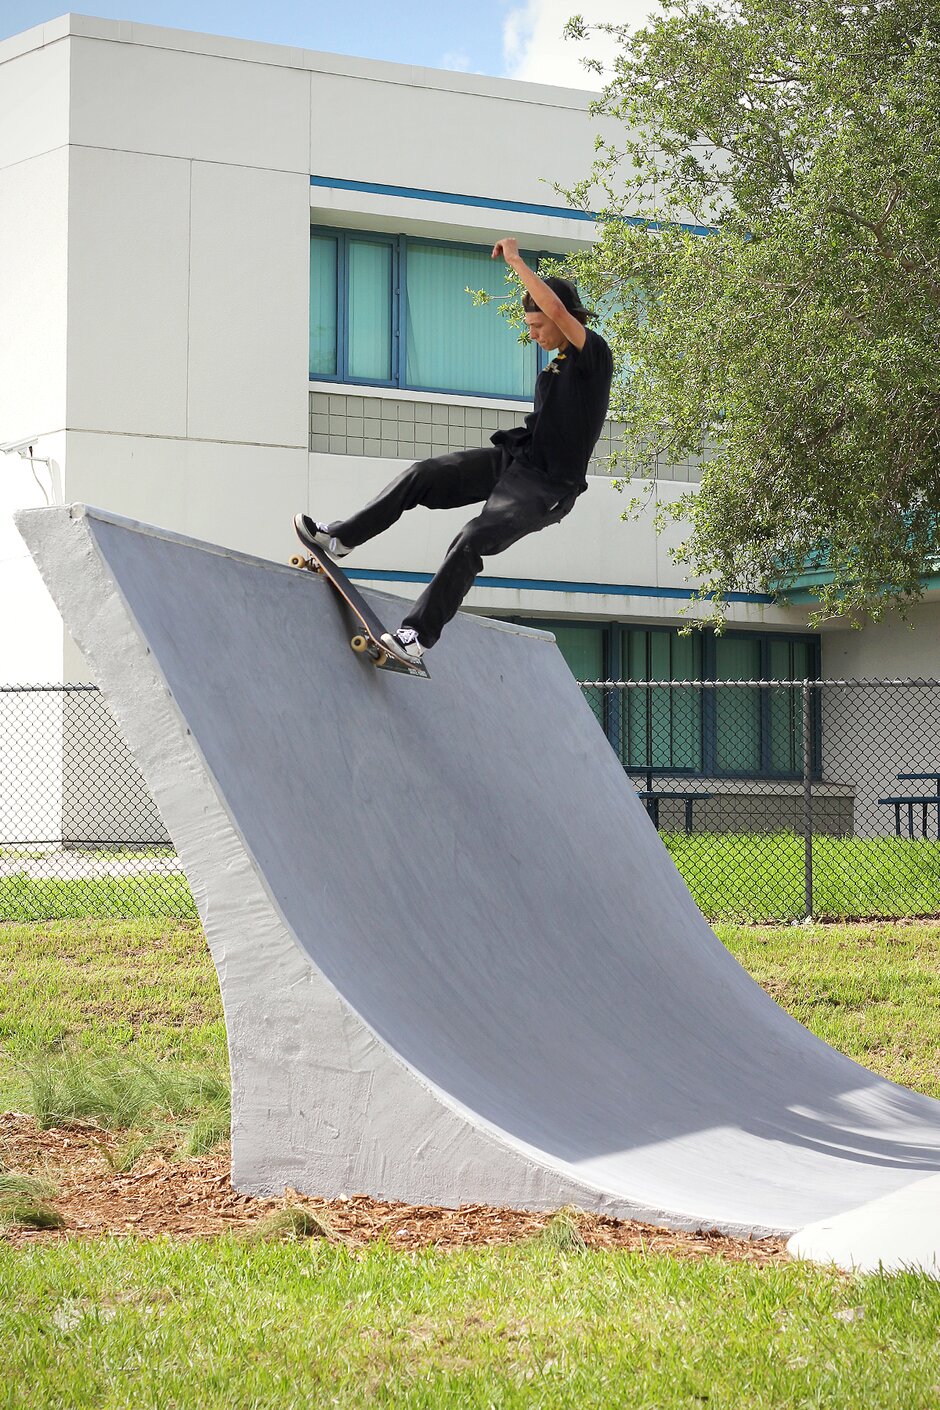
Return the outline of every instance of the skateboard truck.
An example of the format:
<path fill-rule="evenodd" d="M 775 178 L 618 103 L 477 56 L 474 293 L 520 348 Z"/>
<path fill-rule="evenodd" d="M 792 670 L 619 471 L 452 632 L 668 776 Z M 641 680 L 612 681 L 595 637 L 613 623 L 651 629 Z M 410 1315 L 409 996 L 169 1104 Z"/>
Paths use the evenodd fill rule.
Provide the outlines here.
<path fill-rule="evenodd" d="M 429 673 L 423 662 L 407 660 L 390 651 L 380 639 L 386 628 L 369 605 L 336 562 L 322 548 L 305 545 L 305 552 L 294 554 L 289 561 L 291 567 L 304 569 L 323 574 L 363 628 L 351 637 L 350 646 L 355 653 L 368 656 L 377 668 L 429 679 Z"/>

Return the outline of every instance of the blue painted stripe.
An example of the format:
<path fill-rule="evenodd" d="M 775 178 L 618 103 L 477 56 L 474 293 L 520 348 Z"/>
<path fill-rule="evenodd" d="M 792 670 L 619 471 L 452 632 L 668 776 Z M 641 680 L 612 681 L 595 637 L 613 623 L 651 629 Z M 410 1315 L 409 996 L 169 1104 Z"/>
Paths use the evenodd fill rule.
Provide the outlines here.
<path fill-rule="evenodd" d="M 628 585 L 556 580 L 541 580 L 480 575 L 475 581 L 476 586 L 502 589 L 623 596 L 634 596 L 685 600 L 689 600 L 694 596 L 690 590 L 642 585 Z M 426 584 L 431 581 L 432 574 L 402 570 L 372 570 L 343 567 L 350 578 L 373 582 L 404 582 Z M 771 604 L 774 600 L 770 595 L 739 592 L 727 593 L 727 601 Z"/>
<path fill-rule="evenodd" d="M 310 175 L 310 185 L 329 189 L 344 190 L 442 203 L 592 222 L 598 219 L 597 213 L 559 206 L 547 205 L 415 188 Z M 627 224 L 657 230 L 668 228 L 678 228 L 694 234 L 705 235 L 712 233 L 708 227 L 678 222 L 671 223 L 645 220 L 641 217 L 620 217 Z"/>

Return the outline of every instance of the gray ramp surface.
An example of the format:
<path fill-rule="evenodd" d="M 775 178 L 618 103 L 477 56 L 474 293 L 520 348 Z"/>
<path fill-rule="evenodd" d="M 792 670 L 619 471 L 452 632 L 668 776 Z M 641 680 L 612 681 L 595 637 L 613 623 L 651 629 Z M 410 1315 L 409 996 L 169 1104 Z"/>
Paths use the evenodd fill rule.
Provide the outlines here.
<path fill-rule="evenodd" d="M 350 627 L 329 584 L 313 575 L 75 507 L 24 512 L 18 522 L 141 765 L 187 868 L 220 974 L 233 1068 L 233 1170 L 240 1187 L 264 1191 L 287 1183 L 329 1194 L 352 1190 L 448 1203 L 482 1200 L 546 1207 L 562 1201 L 685 1227 L 787 1233 L 940 1172 L 940 1104 L 880 1079 L 825 1045 L 777 1007 L 726 951 L 698 911 L 550 636 L 460 615 L 430 656 L 431 682 L 379 671 L 349 649 Z M 395 625 L 403 604 L 381 593 L 367 594 L 381 617 Z"/>

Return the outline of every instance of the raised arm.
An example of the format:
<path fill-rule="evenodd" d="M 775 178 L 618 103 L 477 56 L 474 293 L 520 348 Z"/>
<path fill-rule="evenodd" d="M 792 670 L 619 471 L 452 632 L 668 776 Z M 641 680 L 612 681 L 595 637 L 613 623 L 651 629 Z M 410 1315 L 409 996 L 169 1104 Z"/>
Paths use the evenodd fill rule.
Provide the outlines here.
<path fill-rule="evenodd" d="M 586 339 L 586 326 L 570 313 L 560 298 L 526 263 L 521 257 L 517 240 L 510 237 L 504 237 L 495 243 L 492 253 L 492 259 L 502 257 L 518 276 L 541 312 L 557 326 L 567 341 L 580 351 L 583 347 Z"/>

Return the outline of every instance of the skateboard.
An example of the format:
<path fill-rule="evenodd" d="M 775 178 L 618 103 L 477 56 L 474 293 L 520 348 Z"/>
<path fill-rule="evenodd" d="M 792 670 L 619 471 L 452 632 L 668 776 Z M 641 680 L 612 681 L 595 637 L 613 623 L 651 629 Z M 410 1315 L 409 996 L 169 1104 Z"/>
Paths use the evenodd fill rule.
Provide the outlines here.
<path fill-rule="evenodd" d="M 355 652 L 368 656 L 377 668 L 427 679 L 430 675 L 423 662 L 407 663 L 391 653 L 381 641 L 381 637 L 386 628 L 341 568 L 321 547 L 305 545 L 305 551 L 290 557 L 290 566 L 319 573 L 326 577 L 335 591 L 360 623 L 362 630 L 351 637 L 350 645 Z"/>

